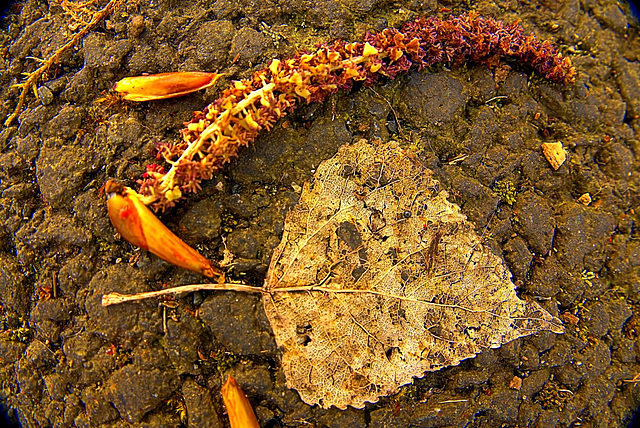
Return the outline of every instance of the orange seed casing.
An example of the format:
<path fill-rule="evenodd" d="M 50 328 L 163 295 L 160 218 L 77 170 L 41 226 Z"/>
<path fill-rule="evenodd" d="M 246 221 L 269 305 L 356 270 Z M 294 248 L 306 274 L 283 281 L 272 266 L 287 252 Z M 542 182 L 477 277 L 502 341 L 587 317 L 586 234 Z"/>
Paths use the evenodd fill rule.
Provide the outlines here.
<path fill-rule="evenodd" d="M 209 87 L 215 84 L 222 74 L 202 72 L 174 72 L 172 73 L 164 73 L 123 78 L 115 84 L 114 90 L 123 95 L 124 99 L 130 101 L 146 101 L 163 99 L 181 96 Z"/>
<path fill-rule="evenodd" d="M 113 225 L 123 238 L 132 244 L 149 251 L 164 260 L 172 264 L 209 277 L 218 276 L 222 274 L 220 270 L 212 265 L 210 261 L 188 245 L 169 230 L 140 200 L 134 191 L 110 180 L 105 185 L 105 191 L 107 195 L 107 204 L 109 216 Z"/>

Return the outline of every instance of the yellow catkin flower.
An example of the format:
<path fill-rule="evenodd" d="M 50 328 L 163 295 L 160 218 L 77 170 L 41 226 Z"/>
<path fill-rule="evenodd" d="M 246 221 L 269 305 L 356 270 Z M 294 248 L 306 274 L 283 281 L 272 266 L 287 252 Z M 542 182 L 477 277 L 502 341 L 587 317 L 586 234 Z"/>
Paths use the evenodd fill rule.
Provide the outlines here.
<path fill-rule="evenodd" d="M 300 96 L 301 97 L 305 98 L 305 99 L 309 97 L 311 93 L 310 94 L 309 90 L 303 87 L 296 87 L 295 90 L 296 94 Z"/>
<path fill-rule="evenodd" d="M 357 70 L 353 68 L 348 68 L 344 70 L 344 72 L 348 78 L 350 78 L 357 77 L 359 74 Z"/>
<path fill-rule="evenodd" d="M 315 56 L 316 55 L 309 54 L 305 54 L 300 57 L 300 62 L 302 63 L 306 63 L 311 61 Z"/>
<path fill-rule="evenodd" d="M 245 121 L 247 125 L 250 129 L 258 129 L 261 127 L 260 126 L 253 118 L 251 113 L 247 113 L 246 118 L 245 116 Z"/>
<path fill-rule="evenodd" d="M 397 48 L 392 48 L 390 52 L 389 57 L 392 61 L 396 61 L 402 57 L 403 55 L 403 51 Z"/>
<path fill-rule="evenodd" d="M 367 42 L 366 42 L 364 46 L 363 52 L 363 56 L 366 57 L 371 56 L 375 56 L 379 53 L 377 49 L 373 46 Z"/>
<path fill-rule="evenodd" d="M 269 69 L 273 75 L 277 75 L 280 64 L 280 60 L 274 58 L 269 66 Z"/>
<path fill-rule="evenodd" d="M 171 189 L 166 191 L 165 194 L 167 200 L 172 201 L 176 200 L 182 197 L 182 193 L 179 187 L 176 186 Z"/>
<path fill-rule="evenodd" d="M 301 85 L 303 80 L 301 74 L 297 72 L 296 72 L 289 78 L 290 83 L 295 84 L 293 85 L 299 86 Z"/>

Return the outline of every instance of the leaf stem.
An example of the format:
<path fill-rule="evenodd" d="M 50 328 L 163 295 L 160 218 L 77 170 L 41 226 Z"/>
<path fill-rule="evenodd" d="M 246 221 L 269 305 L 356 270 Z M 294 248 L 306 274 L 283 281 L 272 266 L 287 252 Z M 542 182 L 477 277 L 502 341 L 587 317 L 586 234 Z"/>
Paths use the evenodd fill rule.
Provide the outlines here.
<path fill-rule="evenodd" d="M 263 288 L 237 283 L 228 283 L 214 284 L 210 283 L 208 284 L 194 284 L 175 287 L 154 291 L 131 294 L 109 293 L 102 296 L 101 304 L 105 307 L 122 303 L 147 299 L 151 298 L 204 290 L 213 291 L 237 291 L 259 293 L 263 292 Z"/>

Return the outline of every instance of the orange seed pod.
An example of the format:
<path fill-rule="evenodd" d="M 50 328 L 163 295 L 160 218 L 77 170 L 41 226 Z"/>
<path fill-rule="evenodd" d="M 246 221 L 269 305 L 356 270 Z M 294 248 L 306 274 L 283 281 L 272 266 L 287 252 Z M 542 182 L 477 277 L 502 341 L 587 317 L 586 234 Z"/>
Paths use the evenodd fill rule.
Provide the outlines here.
<path fill-rule="evenodd" d="M 140 200 L 137 194 L 131 189 L 110 180 L 105 185 L 105 192 L 107 196 L 107 204 L 109 216 L 113 225 L 123 238 L 132 244 L 149 251 L 164 260 L 175 265 L 209 277 L 219 276 L 223 273 L 212 265 L 210 261 L 188 245 L 169 230 Z"/>
<path fill-rule="evenodd" d="M 146 101 L 170 98 L 185 95 L 214 85 L 223 74 L 200 72 L 174 72 L 172 73 L 163 73 L 157 74 L 123 78 L 115 84 L 114 90 L 123 95 L 125 100 L 134 101 Z"/>
<path fill-rule="evenodd" d="M 229 417 L 231 428 L 260 428 L 253 410 L 249 401 L 245 394 L 233 377 L 229 376 L 227 380 L 221 389 L 223 400 Z"/>

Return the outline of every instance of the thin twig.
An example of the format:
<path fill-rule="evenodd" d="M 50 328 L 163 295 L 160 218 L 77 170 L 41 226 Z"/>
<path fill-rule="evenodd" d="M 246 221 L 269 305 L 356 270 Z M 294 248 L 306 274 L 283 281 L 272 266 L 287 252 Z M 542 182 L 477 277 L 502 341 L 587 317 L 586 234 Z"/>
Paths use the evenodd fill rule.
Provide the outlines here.
<path fill-rule="evenodd" d="M 485 101 L 485 104 L 489 104 L 491 102 L 499 100 L 506 99 L 509 97 L 507 96 L 505 96 L 501 95 L 503 96 L 495 96 Z"/>
<path fill-rule="evenodd" d="M 631 379 L 625 379 L 622 381 L 628 383 L 632 383 L 635 385 L 633 386 L 638 386 L 640 383 L 640 373 L 638 373 Z"/>
<path fill-rule="evenodd" d="M 372 87 L 368 88 L 381 99 L 385 101 L 388 105 L 394 116 L 394 118 L 398 127 L 398 132 L 401 137 L 406 140 L 407 139 L 405 136 L 397 114 L 393 106 L 388 99 L 380 94 Z"/>
<path fill-rule="evenodd" d="M 95 13 L 89 23 L 60 48 L 38 68 L 34 72 L 30 73 L 26 81 L 15 85 L 16 87 L 20 87 L 22 91 L 19 97 L 18 102 L 12 114 L 8 117 L 4 123 L 5 126 L 9 126 L 21 111 L 30 88 L 32 87 L 37 97 L 36 87 L 36 83 L 42 76 L 53 64 L 58 62 L 62 54 L 72 47 L 86 35 L 90 31 L 106 16 L 113 11 L 114 8 L 120 4 L 123 0 L 110 0 L 108 4 L 101 10 Z"/>
<path fill-rule="evenodd" d="M 163 312 L 162 316 L 163 320 L 163 331 L 165 335 L 168 334 L 167 320 L 167 316 L 166 311 L 167 310 L 166 306 L 163 306 Z"/>
<path fill-rule="evenodd" d="M 53 294 L 53 298 L 56 299 L 57 297 L 57 284 L 56 279 L 54 274 L 52 273 L 51 279 L 52 283 L 51 287 L 52 287 Z"/>

